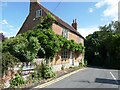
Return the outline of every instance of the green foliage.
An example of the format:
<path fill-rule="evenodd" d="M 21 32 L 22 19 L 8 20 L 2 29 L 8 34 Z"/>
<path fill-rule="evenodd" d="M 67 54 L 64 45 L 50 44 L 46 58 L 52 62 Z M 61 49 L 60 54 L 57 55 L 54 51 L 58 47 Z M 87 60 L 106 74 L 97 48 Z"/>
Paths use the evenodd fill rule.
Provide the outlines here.
<path fill-rule="evenodd" d="M 85 52 L 85 57 L 90 65 L 96 65 L 115 68 L 120 68 L 119 64 L 120 62 L 120 35 L 119 31 L 120 29 L 120 25 L 118 21 L 114 22 L 113 22 L 108 25 L 102 26 L 100 27 L 100 31 L 97 31 L 92 34 L 91 34 L 86 37 L 85 45 L 86 49 L 85 47 L 86 54 Z"/>
<path fill-rule="evenodd" d="M 21 35 L 19 35 L 13 38 L 8 39 L 3 42 L 3 52 L 7 52 L 8 51 L 13 55 L 18 58 L 22 61 L 24 62 L 28 61 L 32 61 L 36 56 L 38 52 L 39 48 L 40 50 L 40 45 L 37 38 L 33 37 L 34 36 L 29 37 L 25 37 Z"/>
<path fill-rule="evenodd" d="M 65 69 L 64 65 L 62 65 L 61 70 L 64 70 Z"/>
<path fill-rule="evenodd" d="M 14 68 L 14 67 L 17 63 L 18 62 L 20 61 L 8 52 L 4 52 L 6 53 L 2 53 L 2 74 L 5 74 L 7 72 L 8 68 Z"/>
<path fill-rule="evenodd" d="M 30 74 L 27 78 L 28 82 L 33 81 L 31 82 L 35 82 L 41 80 L 42 76 L 41 78 L 41 72 L 35 71 L 34 72 Z"/>
<path fill-rule="evenodd" d="M 44 57 L 50 60 L 50 58 L 53 58 L 55 54 L 61 50 L 61 48 L 65 48 L 65 49 L 73 51 L 77 51 L 81 53 L 83 52 L 84 48 L 81 44 L 78 44 L 76 43 L 72 40 L 68 40 L 65 38 L 61 36 L 55 34 L 52 30 L 53 29 L 39 29 L 35 30 L 30 30 L 27 32 L 23 34 L 22 35 L 22 36 L 27 37 L 32 37 L 32 36 L 37 38 L 39 43 L 40 43 L 42 50 L 41 48 L 38 52 L 38 56 L 42 57 L 42 58 Z"/>
<path fill-rule="evenodd" d="M 84 45 L 83 47 L 81 43 L 79 44 L 75 43 L 75 41 L 73 40 L 68 40 L 65 38 L 61 36 L 57 35 L 58 39 L 59 39 L 60 47 L 66 49 L 66 50 L 77 51 L 81 53 L 84 51 Z"/>
<path fill-rule="evenodd" d="M 41 23 L 37 25 L 37 27 L 35 28 L 40 29 L 38 28 L 43 29 L 48 29 L 52 28 L 52 24 L 56 21 L 55 20 L 54 16 L 49 13 L 47 13 L 47 15 L 40 18 L 41 19 Z"/>
<path fill-rule="evenodd" d="M 40 49 L 38 52 L 38 56 L 43 57 L 49 58 L 54 57 L 54 56 L 56 53 L 57 52 L 60 50 L 60 46 L 59 41 L 57 37 L 54 32 L 50 29 L 46 29 L 40 30 L 42 29 L 39 29 L 35 30 L 31 30 L 23 34 L 23 36 L 27 37 L 36 36 L 36 37 L 38 40 L 38 41 L 43 49 Z"/>
<path fill-rule="evenodd" d="M 55 77 L 56 75 L 52 70 L 52 69 L 53 68 L 48 65 L 42 62 L 41 65 L 41 73 L 42 77 L 46 79 Z"/>
<path fill-rule="evenodd" d="M 36 65 L 36 67 L 35 71 L 31 74 L 30 75 L 28 78 L 28 82 L 29 81 L 35 82 L 38 81 L 42 79 L 46 79 L 55 77 L 56 74 L 52 71 L 52 67 L 51 67 L 48 65 L 42 62 L 40 65 Z"/>
<path fill-rule="evenodd" d="M 25 84 L 25 79 L 24 81 L 23 77 L 18 74 L 17 74 L 14 79 L 12 79 L 10 83 L 10 87 L 15 88 L 20 86 L 24 84 Z"/>

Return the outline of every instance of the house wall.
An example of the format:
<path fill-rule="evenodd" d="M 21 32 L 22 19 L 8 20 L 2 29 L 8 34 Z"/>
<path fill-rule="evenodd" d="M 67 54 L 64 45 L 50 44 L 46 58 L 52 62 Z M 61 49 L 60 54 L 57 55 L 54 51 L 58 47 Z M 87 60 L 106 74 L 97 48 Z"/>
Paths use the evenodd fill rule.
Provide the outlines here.
<path fill-rule="evenodd" d="M 60 52 L 56 54 L 53 60 L 50 64 L 53 68 L 54 71 L 58 71 L 61 70 L 61 67 L 64 66 L 64 68 L 70 68 L 68 67 L 73 66 L 71 63 L 70 65 L 70 58 L 64 59 L 61 58 L 61 50 Z M 74 66 L 80 66 L 79 65 L 79 63 L 82 62 L 83 57 L 81 53 L 74 52 L 74 56 L 73 61 L 74 59 Z M 68 51 L 69 56 L 70 54 L 70 52 Z"/>
<path fill-rule="evenodd" d="M 77 43 L 82 43 L 83 46 L 84 44 L 84 39 L 69 31 L 68 36 L 68 40 L 73 40 Z M 62 35 L 62 29 L 64 29 L 60 26 L 54 23 L 52 26 L 52 28 L 55 33 L 55 34 Z"/>
<path fill-rule="evenodd" d="M 61 27 L 58 25 L 54 23 L 52 26 L 52 28 L 55 33 L 55 34 L 62 35 L 62 27 Z"/>
<path fill-rule="evenodd" d="M 78 36 L 73 33 L 69 32 L 69 40 L 74 40 L 76 43 L 80 43 L 77 41 L 79 40 L 79 36 Z"/>

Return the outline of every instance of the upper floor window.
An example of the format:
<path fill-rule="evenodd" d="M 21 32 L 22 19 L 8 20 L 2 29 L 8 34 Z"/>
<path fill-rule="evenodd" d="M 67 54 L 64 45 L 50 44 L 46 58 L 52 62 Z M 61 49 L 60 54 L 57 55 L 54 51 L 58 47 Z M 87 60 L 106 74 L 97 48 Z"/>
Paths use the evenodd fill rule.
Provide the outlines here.
<path fill-rule="evenodd" d="M 68 30 L 64 29 L 62 31 L 62 36 L 66 38 L 68 38 Z"/>
<path fill-rule="evenodd" d="M 36 10 L 36 18 L 37 18 L 42 16 L 42 9 L 38 9 L 40 10 Z"/>

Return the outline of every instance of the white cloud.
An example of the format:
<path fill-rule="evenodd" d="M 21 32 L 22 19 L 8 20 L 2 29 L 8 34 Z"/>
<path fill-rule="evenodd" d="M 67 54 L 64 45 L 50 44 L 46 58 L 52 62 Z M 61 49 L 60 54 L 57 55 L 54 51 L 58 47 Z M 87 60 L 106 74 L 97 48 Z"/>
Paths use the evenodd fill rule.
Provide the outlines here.
<path fill-rule="evenodd" d="M 11 37 L 16 35 L 19 29 L 19 28 L 14 26 L 9 23 L 8 22 L 5 18 L 4 20 L 3 20 L 0 22 L 2 26 L 1 28 L 0 26 L 0 32 L 1 32 L 7 37 Z"/>
<path fill-rule="evenodd" d="M 95 4 L 96 8 L 98 8 L 102 7 L 105 3 L 104 1 L 106 0 L 100 0 L 99 2 Z"/>
<path fill-rule="evenodd" d="M 89 35 L 90 34 L 91 34 L 96 31 L 99 31 L 99 28 L 97 27 L 90 27 L 86 28 L 79 28 L 78 31 L 83 37 L 85 37 Z"/>
<path fill-rule="evenodd" d="M 93 8 L 89 8 L 89 12 L 92 13 L 93 12 Z"/>
<path fill-rule="evenodd" d="M 99 1 L 99 2 L 95 4 L 95 6 L 97 9 L 103 7 L 103 6 L 107 6 L 107 8 L 103 11 L 102 16 L 105 18 L 112 18 L 110 19 L 114 21 L 118 20 L 118 3 L 120 0 L 103 0 Z"/>
<path fill-rule="evenodd" d="M 9 25 L 10 28 L 13 28 L 15 26 Z"/>
<path fill-rule="evenodd" d="M 5 20 L 2 20 L 1 24 L 4 25 L 4 24 L 7 25 L 8 25 L 8 24 L 7 20 L 3 19 Z"/>
<path fill-rule="evenodd" d="M 0 22 L 2 25 L 2 26 L 6 26 L 10 28 L 14 28 L 14 26 L 8 23 L 9 22 L 5 19 Z"/>

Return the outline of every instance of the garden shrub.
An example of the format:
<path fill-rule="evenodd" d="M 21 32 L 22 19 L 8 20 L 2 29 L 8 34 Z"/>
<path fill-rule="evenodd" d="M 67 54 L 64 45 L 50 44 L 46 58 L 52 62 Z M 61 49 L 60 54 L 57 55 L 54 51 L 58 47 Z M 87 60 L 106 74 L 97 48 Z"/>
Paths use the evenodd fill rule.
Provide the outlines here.
<path fill-rule="evenodd" d="M 48 65 L 42 62 L 41 65 L 41 73 L 42 77 L 46 79 L 55 77 L 56 75 L 53 71 L 52 69 L 53 68 Z"/>
<path fill-rule="evenodd" d="M 63 64 L 61 67 L 61 70 L 64 70 L 65 68 L 65 66 Z"/>
<path fill-rule="evenodd" d="M 33 82 L 37 82 L 35 81 L 41 80 L 41 73 L 40 73 L 36 71 L 35 71 L 29 75 L 27 79 L 28 79 L 28 82 L 32 81 Z"/>
<path fill-rule="evenodd" d="M 10 83 L 10 87 L 15 88 L 20 86 L 24 84 L 25 84 L 25 80 L 24 79 L 21 75 L 17 74 L 14 79 L 12 79 Z"/>
<path fill-rule="evenodd" d="M 18 59 L 12 55 L 8 52 L 4 52 L 6 53 L 2 53 L 2 74 L 4 75 L 10 67 L 10 69 L 13 69 L 14 67 L 17 63 L 18 61 L 19 63 L 19 59 Z"/>

